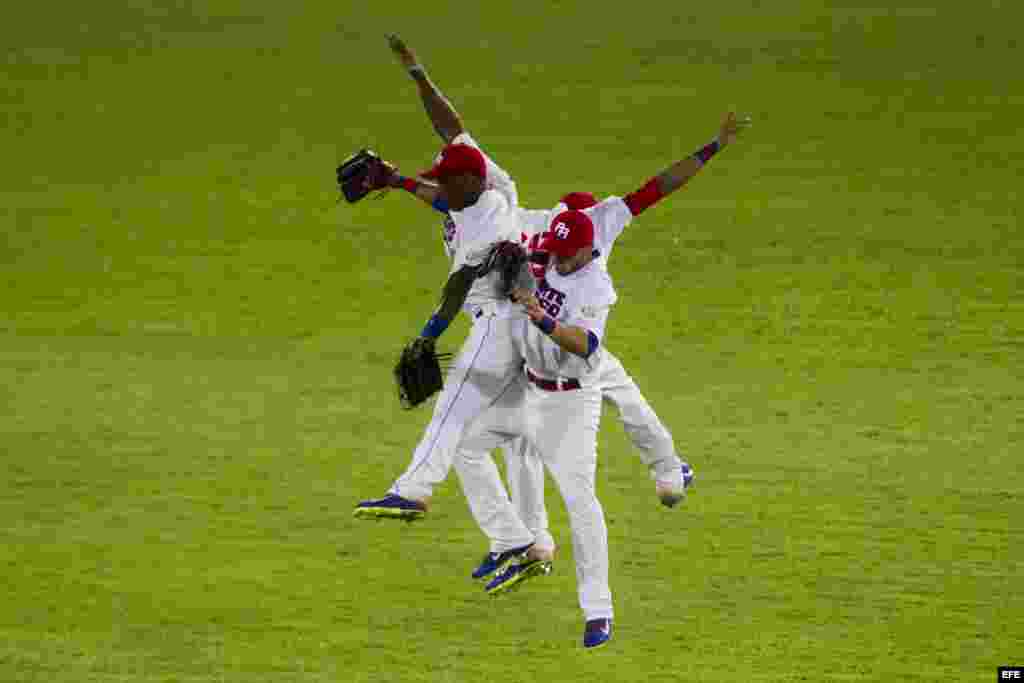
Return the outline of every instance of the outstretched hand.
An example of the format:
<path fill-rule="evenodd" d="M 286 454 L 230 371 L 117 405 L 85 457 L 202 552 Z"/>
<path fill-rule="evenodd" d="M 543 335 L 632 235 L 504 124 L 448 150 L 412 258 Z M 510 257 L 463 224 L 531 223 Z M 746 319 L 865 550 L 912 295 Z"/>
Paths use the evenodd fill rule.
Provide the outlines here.
<path fill-rule="evenodd" d="M 414 52 L 408 48 L 402 39 L 396 34 L 386 34 L 389 46 L 404 68 L 408 69 L 418 63 Z"/>
<path fill-rule="evenodd" d="M 737 119 L 735 112 L 728 112 L 725 116 L 720 127 L 718 139 L 721 145 L 725 146 L 734 143 L 738 138 L 739 134 L 748 128 L 752 125 L 752 120 L 749 115 L 745 115 Z"/>

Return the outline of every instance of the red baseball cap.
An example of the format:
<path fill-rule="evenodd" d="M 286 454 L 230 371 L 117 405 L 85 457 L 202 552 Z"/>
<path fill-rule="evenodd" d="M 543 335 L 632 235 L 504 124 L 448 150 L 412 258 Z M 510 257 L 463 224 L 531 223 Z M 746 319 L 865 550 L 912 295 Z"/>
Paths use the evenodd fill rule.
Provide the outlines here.
<path fill-rule="evenodd" d="M 436 179 L 458 174 L 467 173 L 474 175 L 482 179 L 486 179 L 486 164 L 482 153 L 477 149 L 469 145 L 461 144 L 450 144 L 443 149 L 439 160 L 427 171 L 420 174 L 424 178 Z"/>
<path fill-rule="evenodd" d="M 572 192 L 562 197 L 560 202 L 564 204 L 570 209 L 580 211 L 591 207 L 597 204 L 598 202 L 595 196 L 588 192 Z"/>
<path fill-rule="evenodd" d="M 594 227 L 590 217 L 578 210 L 568 210 L 556 216 L 553 220 L 547 235 L 540 246 L 540 250 L 549 252 L 564 258 L 571 257 L 582 248 L 593 245 L 594 233 Z"/>

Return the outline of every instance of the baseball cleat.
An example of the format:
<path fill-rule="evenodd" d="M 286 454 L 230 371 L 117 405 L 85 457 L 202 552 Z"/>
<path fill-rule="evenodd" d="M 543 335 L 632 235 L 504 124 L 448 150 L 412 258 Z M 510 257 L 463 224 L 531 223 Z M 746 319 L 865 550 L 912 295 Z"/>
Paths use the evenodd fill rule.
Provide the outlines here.
<path fill-rule="evenodd" d="M 583 639 L 583 644 L 585 648 L 592 649 L 600 647 L 608 643 L 612 636 L 612 620 L 607 618 L 600 618 L 586 621 Z"/>
<path fill-rule="evenodd" d="M 515 558 L 524 554 L 533 544 L 529 544 L 524 546 L 499 553 L 490 552 L 486 555 L 478 566 L 472 573 L 472 579 L 483 579 L 495 573 L 500 573 L 506 569 L 508 564 Z"/>
<path fill-rule="evenodd" d="M 675 481 L 663 480 L 656 481 L 656 493 L 662 504 L 668 507 L 673 507 L 679 503 L 685 498 L 687 491 L 692 485 L 695 478 L 695 474 L 693 469 L 687 462 L 682 462 L 678 477 Z"/>
<path fill-rule="evenodd" d="M 367 519 L 399 519 L 411 522 L 422 518 L 426 512 L 426 505 L 419 501 L 404 498 L 394 494 L 389 494 L 382 499 L 361 501 L 354 510 L 353 517 Z"/>
<path fill-rule="evenodd" d="M 552 562 L 548 560 L 531 559 L 523 554 L 517 561 L 510 562 L 506 568 L 500 572 L 486 585 L 485 590 L 489 595 L 497 595 L 520 587 L 523 582 L 535 577 L 550 574 L 552 567 Z"/>
<path fill-rule="evenodd" d="M 496 572 L 499 565 L 499 560 L 502 553 L 495 553 L 491 552 L 486 554 L 478 566 L 472 571 L 472 579 L 482 579 Z"/>
<path fill-rule="evenodd" d="M 684 483 L 684 490 L 689 489 L 693 483 L 695 477 L 695 473 L 692 467 L 687 462 L 682 462 L 681 467 Z"/>

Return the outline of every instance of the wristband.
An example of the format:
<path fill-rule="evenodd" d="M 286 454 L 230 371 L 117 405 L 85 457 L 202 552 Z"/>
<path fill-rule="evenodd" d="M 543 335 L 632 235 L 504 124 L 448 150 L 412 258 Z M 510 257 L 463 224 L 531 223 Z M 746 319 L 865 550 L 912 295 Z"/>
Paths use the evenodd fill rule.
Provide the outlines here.
<path fill-rule="evenodd" d="M 448 328 L 450 321 L 436 314 L 427 322 L 419 336 L 427 338 L 436 339 Z"/>
<path fill-rule="evenodd" d="M 415 179 L 403 176 L 397 176 L 396 181 L 397 186 L 414 195 L 419 184 Z"/>
<path fill-rule="evenodd" d="M 711 142 L 703 147 L 692 155 L 692 158 L 696 160 L 698 164 L 698 168 L 702 167 L 713 156 L 721 149 L 721 145 L 717 135 Z"/>
<path fill-rule="evenodd" d="M 533 321 L 533 324 L 538 327 L 541 331 L 550 336 L 556 328 L 557 324 L 555 320 L 550 315 L 545 315 L 538 321 Z"/>
<path fill-rule="evenodd" d="M 446 199 L 439 194 L 432 203 L 432 207 L 439 212 L 447 215 L 449 211 L 449 206 Z"/>
<path fill-rule="evenodd" d="M 423 66 L 417 63 L 418 64 L 414 64 L 407 68 L 408 73 L 412 76 L 415 76 L 417 73 L 425 75 L 425 70 Z"/>

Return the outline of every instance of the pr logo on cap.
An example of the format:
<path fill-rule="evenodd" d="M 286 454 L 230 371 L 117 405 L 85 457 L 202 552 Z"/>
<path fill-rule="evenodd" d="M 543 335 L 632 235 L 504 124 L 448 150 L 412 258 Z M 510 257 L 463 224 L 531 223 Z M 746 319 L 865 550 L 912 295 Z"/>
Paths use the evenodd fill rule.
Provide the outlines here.
<path fill-rule="evenodd" d="M 590 217 L 579 211 L 569 210 L 559 214 L 552 220 L 550 230 L 540 246 L 540 250 L 549 252 L 563 258 L 570 257 L 582 248 L 593 245 L 594 236 L 594 227 Z"/>

